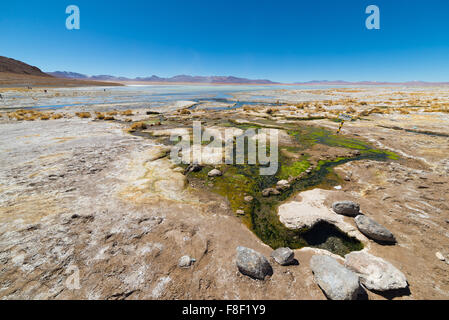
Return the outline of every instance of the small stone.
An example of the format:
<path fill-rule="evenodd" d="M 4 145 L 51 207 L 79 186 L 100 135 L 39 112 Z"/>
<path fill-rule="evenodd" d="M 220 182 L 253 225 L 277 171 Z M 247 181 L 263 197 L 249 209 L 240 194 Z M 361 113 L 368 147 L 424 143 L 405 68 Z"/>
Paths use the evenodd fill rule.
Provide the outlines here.
<path fill-rule="evenodd" d="M 380 224 L 364 215 L 359 215 L 354 219 L 358 229 L 366 236 L 371 239 L 382 242 L 389 243 L 395 243 L 396 241 L 395 237 L 390 231 Z"/>
<path fill-rule="evenodd" d="M 359 214 L 360 208 L 359 204 L 356 203 L 351 201 L 341 201 L 337 202 L 332 203 L 332 209 L 338 214 L 340 214 L 348 216 L 352 216 L 354 217 Z"/>
<path fill-rule="evenodd" d="M 284 266 L 287 265 L 291 264 L 294 260 L 294 251 L 289 248 L 279 248 L 272 252 L 271 257 L 279 264 Z"/>
<path fill-rule="evenodd" d="M 246 196 L 245 198 L 244 196 L 244 201 L 247 202 L 251 202 L 255 199 L 251 196 Z"/>
<path fill-rule="evenodd" d="M 446 260 L 444 256 L 443 256 L 441 252 L 436 252 L 435 254 L 438 260 L 439 259 L 440 261 L 444 261 Z"/>
<path fill-rule="evenodd" d="M 194 163 L 188 166 L 184 172 L 184 174 L 186 174 L 192 172 L 196 172 L 201 171 L 203 167 L 201 165 Z"/>
<path fill-rule="evenodd" d="M 329 256 L 319 255 L 314 255 L 310 261 L 310 266 L 314 275 L 315 281 L 324 292 L 327 298 L 333 300 L 354 300 L 358 298 L 359 294 L 363 293 L 363 290 L 360 285 L 358 276 L 353 272 L 337 262 L 337 260 Z"/>
<path fill-rule="evenodd" d="M 277 184 L 276 189 L 279 190 L 286 190 L 290 188 L 290 185 L 288 181 L 286 180 L 281 180 L 277 182 Z"/>
<path fill-rule="evenodd" d="M 267 259 L 260 253 L 252 249 L 240 246 L 236 248 L 237 252 L 236 263 L 238 268 L 241 273 L 255 279 L 264 280 L 266 276 L 272 275 L 273 271 L 271 266 Z"/>
<path fill-rule="evenodd" d="M 273 188 L 267 188 L 262 191 L 262 195 L 265 197 L 269 197 L 271 195 L 279 195 L 280 193 L 279 191 Z"/>
<path fill-rule="evenodd" d="M 367 253 L 363 251 L 351 252 L 345 256 L 345 266 L 359 275 L 361 283 L 369 290 L 380 291 L 387 291 L 407 288 L 408 284 L 404 274 L 390 263 L 380 258 Z"/>
<path fill-rule="evenodd" d="M 215 169 L 211 170 L 208 174 L 209 177 L 214 177 L 221 176 L 222 174 L 222 172 L 221 171 L 217 169 Z"/>
<path fill-rule="evenodd" d="M 182 268 L 189 268 L 191 265 L 193 261 L 190 257 L 186 255 L 186 256 L 181 257 L 178 263 L 178 266 Z"/>

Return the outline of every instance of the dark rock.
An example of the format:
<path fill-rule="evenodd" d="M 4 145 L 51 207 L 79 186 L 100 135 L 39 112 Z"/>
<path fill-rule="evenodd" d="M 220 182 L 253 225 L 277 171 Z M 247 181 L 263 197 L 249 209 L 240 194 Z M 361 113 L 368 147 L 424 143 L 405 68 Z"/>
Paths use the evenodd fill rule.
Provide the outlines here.
<path fill-rule="evenodd" d="M 371 239 L 382 242 L 391 243 L 395 243 L 396 240 L 393 234 L 386 228 L 370 218 L 364 215 L 359 215 L 355 218 L 355 222 L 359 230 L 366 236 Z"/>
<path fill-rule="evenodd" d="M 202 170 L 203 166 L 199 165 L 200 164 L 192 163 L 194 164 L 190 164 L 186 169 L 185 168 L 184 175 L 189 173 L 192 172 L 198 172 Z"/>
<path fill-rule="evenodd" d="M 360 208 L 359 204 L 356 203 L 351 201 L 340 201 L 338 202 L 334 202 L 332 205 L 332 209 L 338 214 L 355 217 L 359 214 Z"/>
<path fill-rule="evenodd" d="M 271 266 L 267 259 L 261 254 L 252 249 L 240 246 L 237 249 L 237 254 L 236 263 L 238 268 L 241 273 L 255 279 L 264 280 L 266 276 L 272 275 L 273 271 Z"/>

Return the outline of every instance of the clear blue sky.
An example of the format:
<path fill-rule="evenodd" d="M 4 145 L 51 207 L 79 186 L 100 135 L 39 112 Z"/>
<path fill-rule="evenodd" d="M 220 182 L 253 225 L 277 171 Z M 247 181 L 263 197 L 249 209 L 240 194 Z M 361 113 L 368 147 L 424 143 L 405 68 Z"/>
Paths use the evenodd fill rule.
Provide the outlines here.
<path fill-rule="evenodd" d="M 26 1 L 2 1 L 0 8 L 0 54 L 27 62 L 47 71 L 63 70 L 91 74 L 109 74 L 133 77 L 150 75 L 171 76 L 178 74 L 207 75 L 231 75 L 252 78 L 266 78 L 274 81 L 287 82 L 314 80 L 372 80 L 404 81 L 408 80 L 449 81 L 449 0 L 306 0 L 285 1 L 281 0 L 182 0 L 109 1 L 79 0 L 30 0 Z M 78 5 L 81 12 L 81 30 L 70 31 L 65 28 L 65 8 L 72 4 Z M 379 5 L 381 13 L 381 30 L 367 30 L 365 26 L 365 8 L 371 4 Z"/>

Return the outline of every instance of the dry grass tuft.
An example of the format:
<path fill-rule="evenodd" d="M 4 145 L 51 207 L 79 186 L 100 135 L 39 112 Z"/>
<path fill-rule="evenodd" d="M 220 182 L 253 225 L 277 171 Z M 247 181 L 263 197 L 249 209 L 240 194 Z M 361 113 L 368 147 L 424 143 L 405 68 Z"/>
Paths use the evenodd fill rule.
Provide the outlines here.
<path fill-rule="evenodd" d="M 105 115 L 104 113 L 96 112 L 96 119 L 99 120 L 103 120 L 105 119 Z"/>
<path fill-rule="evenodd" d="M 139 122 L 135 123 L 127 130 L 131 132 L 139 130 L 143 130 L 147 129 L 147 127 L 146 123 L 142 122 Z"/>
<path fill-rule="evenodd" d="M 132 111 L 133 110 L 128 110 L 121 112 L 121 115 L 126 116 L 132 116 L 134 115 Z"/>
<path fill-rule="evenodd" d="M 63 115 L 61 114 L 54 114 L 51 116 L 52 117 L 50 118 L 55 120 L 63 118 Z"/>
<path fill-rule="evenodd" d="M 89 112 L 80 112 L 76 113 L 76 117 L 77 115 L 78 117 L 83 119 L 87 118 L 91 118 L 91 113 Z"/>

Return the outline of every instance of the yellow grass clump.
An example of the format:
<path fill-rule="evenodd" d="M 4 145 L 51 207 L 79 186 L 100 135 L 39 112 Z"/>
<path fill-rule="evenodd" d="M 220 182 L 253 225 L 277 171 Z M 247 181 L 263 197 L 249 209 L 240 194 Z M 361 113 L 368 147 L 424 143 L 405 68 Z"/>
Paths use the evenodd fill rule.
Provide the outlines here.
<path fill-rule="evenodd" d="M 96 112 L 96 119 L 99 120 L 104 120 L 105 118 L 105 117 L 104 113 Z"/>
<path fill-rule="evenodd" d="M 51 116 L 54 113 L 43 112 L 31 109 L 29 110 L 20 109 L 13 112 L 9 112 L 7 115 L 10 120 L 14 119 L 18 121 L 34 121 L 39 119 L 44 120 L 49 120 Z"/>
<path fill-rule="evenodd" d="M 77 112 L 76 115 L 77 116 L 80 118 L 84 119 L 87 118 L 91 118 L 91 113 L 89 112 Z"/>
<path fill-rule="evenodd" d="M 59 114 L 54 114 L 51 116 L 52 117 L 50 118 L 55 120 L 63 118 L 63 115 L 58 113 Z"/>
<path fill-rule="evenodd" d="M 134 115 L 132 111 L 133 110 L 128 110 L 121 112 L 121 115 L 126 116 L 132 116 Z"/>
<path fill-rule="evenodd" d="M 345 111 L 347 113 L 351 113 L 349 114 L 354 113 L 357 111 L 352 107 L 348 107 Z"/>
<path fill-rule="evenodd" d="M 147 127 L 146 123 L 142 122 L 139 122 L 135 123 L 127 130 L 131 132 L 139 130 L 143 130 L 147 129 Z"/>

